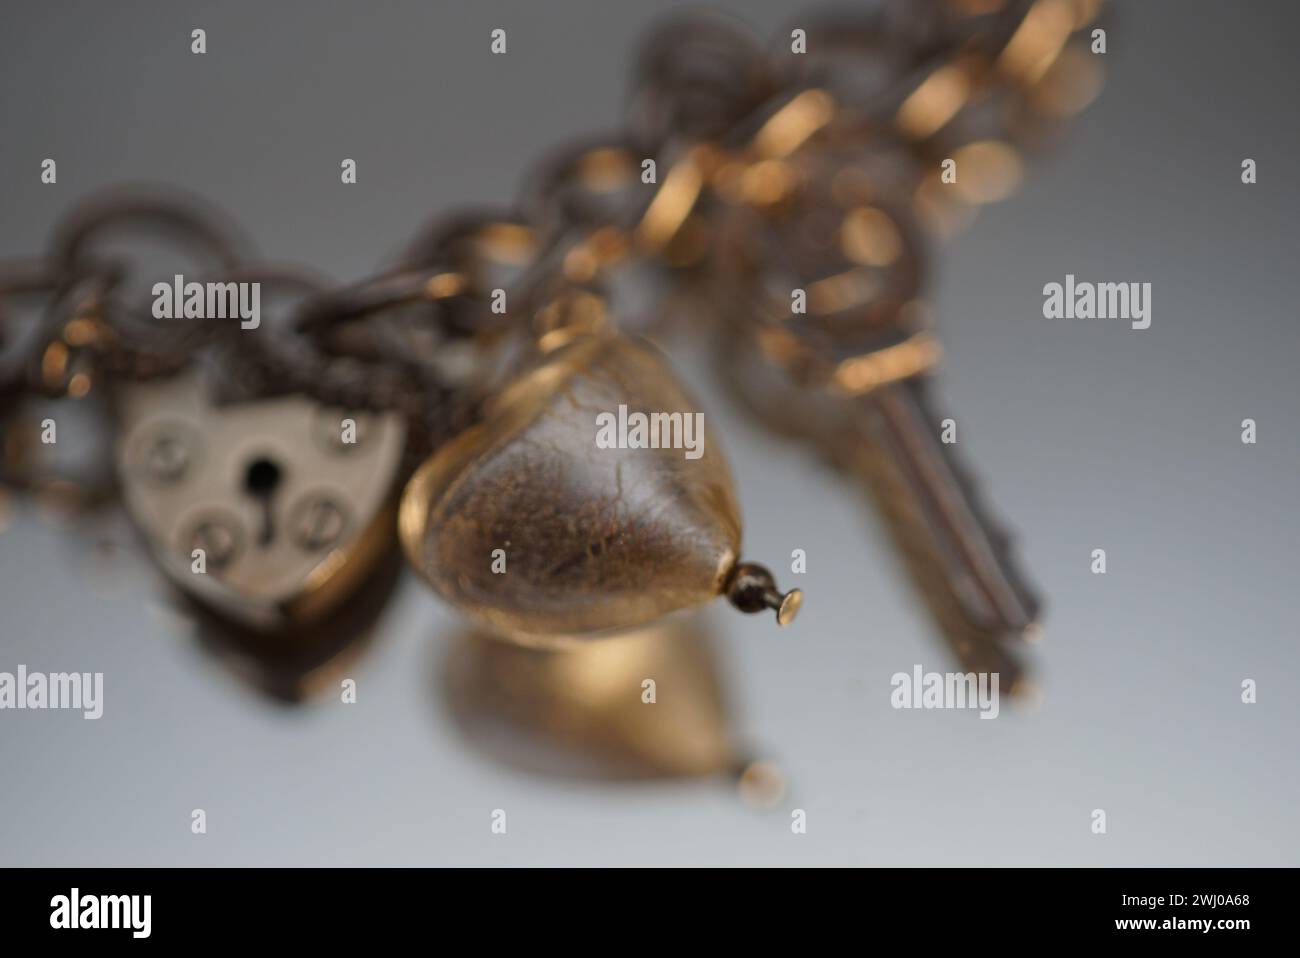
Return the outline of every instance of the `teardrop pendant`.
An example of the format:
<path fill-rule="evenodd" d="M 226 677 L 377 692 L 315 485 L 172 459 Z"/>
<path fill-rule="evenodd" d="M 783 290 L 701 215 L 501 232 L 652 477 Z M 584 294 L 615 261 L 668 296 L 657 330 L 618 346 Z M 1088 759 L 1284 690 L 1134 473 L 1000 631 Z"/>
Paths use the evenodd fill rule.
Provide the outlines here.
<path fill-rule="evenodd" d="M 442 447 L 417 470 L 403 493 L 399 516 L 399 533 L 409 561 L 439 595 L 473 618 L 522 641 L 631 628 L 726 594 L 742 612 L 776 609 L 782 625 L 792 620 L 802 597 L 798 590 L 782 595 L 766 569 L 738 561 L 742 527 L 729 471 L 719 448 L 657 348 L 644 341 L 613 335 L 583 336 L 551 352 L 499 394 L 482 422 Z M 611 419 L 676 426 L 678 439 L 689 434 L 689 422 L 702 425 L 697 441 L 688 448 L 660 443 L 600 441 L 600 426 Z"/>

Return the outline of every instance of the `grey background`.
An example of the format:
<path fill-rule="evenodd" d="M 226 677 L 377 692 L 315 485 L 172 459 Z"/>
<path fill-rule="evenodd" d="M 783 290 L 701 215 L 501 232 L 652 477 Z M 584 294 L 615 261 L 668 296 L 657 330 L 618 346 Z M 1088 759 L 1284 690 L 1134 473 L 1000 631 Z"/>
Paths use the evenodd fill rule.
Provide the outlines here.
<path fill-rule="evenodd" d="M 992 208 L 938 257 L 934 297 L 948 352 L 944 397 L 1000 511 L 1021 531 L 1023 556 L 1051 603 L 1037 663 L 1046 698 L 1038 711 L 979 722 L 972 713 L 892 711 L 888 676 L 913 666 L 951 667 L 856 492 L 748 422 L 689 356 L 680 360 L 727 445 L 747 519 L 747 554 L 778 565 L 794 546 L 808 550 L 807 609 L 792 631 L 717 610 L 741 730 L 790 775 L 792 791 L 776 812 L 754 812 L 718 783 L 606 784 L 525 775 L 473 749 L 450 723 L 432 680 L 453 615 L 408 580 L 359 670 L 360 704 L 278 708 L 221 670 L 150 611 L 156 589 L 142 567 L 125 588 L 90 588 L 66 530 L 13 501 L 0 543 L 0 669 L 104 670 L 106 717 L 89 723 L 73 713 L 0 712 L 0 864 L 869 864 L 1298 865 L 1296 552 L 1297 290 L 1294 6 L 1281 3 L 1115 3 L 1105 92 L 1012 200 Z M 643 28 L 669 6 L 652 3 L 5 3 L 0 47 L 0 256 L 37 251 L 60 212 L 93 189 L 125 180 L 174 182 L 217 200 L 272 257 L 314 265 L 340 281 L 365 276 L 434 211 L 468 201 L 502 203 L 534 157 L 569 136 L 618 126 L 630 55 Z M 1117 322 L 1043 320 L 1041 287 L 1065 276 L 1153 283 L 1153 327 L 1138 333 Z M 794 3 L 726 3 L 765 32 L 788 20 Z M 509 55 L 487 56 L 488 30 L 509 29 Z M 338 185 L 340 158 L 359 159 L 359 185 Z M 490 836 L 488 814 L 508 809 L 509 836 Z M 38 183 L 43 157 L 59 160 L 58 186 Z M 1259 185 L 1239 183 L 1243 156 L 1259 160 Z M 189 809 L 207 809 L 209 834 L 190 835 Z M 790 834 L 789 808 L 807 809 L 808 835 Z M 208 55 L 189 54 L 191 28 L 208 30 Z M 1258 446 L 1238 441 L 1243 417 L 1259 421 Z M 1107 809 L 1109 835 L 1090 834 L 1089 812 Z M 1110 573 L 1090 575 L 1089 553 L 1105 547 Z M 1258 705 L 1239 703 L 1240 681 L 1259 681 Z"/>

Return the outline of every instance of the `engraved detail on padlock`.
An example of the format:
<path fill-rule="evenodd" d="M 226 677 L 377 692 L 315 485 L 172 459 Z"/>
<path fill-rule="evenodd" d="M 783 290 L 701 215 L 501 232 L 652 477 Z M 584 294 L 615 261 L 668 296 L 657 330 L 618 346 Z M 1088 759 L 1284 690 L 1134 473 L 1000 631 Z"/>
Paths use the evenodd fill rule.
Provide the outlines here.
<path fill-rule="evenodd" d="M 341 421 L 343 415 L 299 396 L 215 405 L 204 377 L 193 371 L 169 380 L 126 385 L 121 391 L 118 456 L 124 501 L 162 566 L 183 590 L 227 617 L 258 628 L 276 629 L 317 620 L 350 594 L 393 543 L 393 492 L 404 450 L 405 428 L 396 414 L 366 414 L 363 442 L 343 456 L 320 441 L 319 427 L 329 416 Z M 192 573 L 192 550 L 203 549 L 207 575 Z"/>
<path fill-rule="evenodd" d="M 192 429 L 180 422 L 163 421 L 142 433 L 137 441 L 139 447 L 133 458 L 139 463 L 139 473 L 149 481 L 158 484 L 167 484 L 181 480 L 188 470 L 199 467 L 201 443 Z"/>
<path fill-rule="evenodd" d="M 192 519 L 183 522 L 179 545 L 182 552 L 193 557 L 196 550 L 202 554 L 206 571 L 218 574 L 236 558 L 242 549 L 245 537 L 239 519 L 233 513 L 223 510 L 205 509 Z"/>
<path fill-rule="evenodd" d="M 289 516 L 289 528 L 295 542 L 305 551 L 317 551 L 330 548 L 342 540 L 350 524 L 349 513 L 341 495 L 329 490 L 316 490 L 306 494 L 292 507 Z"/>

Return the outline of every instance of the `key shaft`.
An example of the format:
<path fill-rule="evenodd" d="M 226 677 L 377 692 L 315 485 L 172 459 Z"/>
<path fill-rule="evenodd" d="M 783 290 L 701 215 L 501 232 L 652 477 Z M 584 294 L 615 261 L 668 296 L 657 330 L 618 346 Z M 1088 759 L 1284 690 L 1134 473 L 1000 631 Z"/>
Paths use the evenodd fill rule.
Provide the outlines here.
<path fill-rule="evenodd" d="M 923 536 L 965 618 L 976 628 L 993 636 L 1021 636 L 1036 623 L 1041 606 L 1012 552 L 1010 536 L 988 508 L 973 478 L 957 454 L 956 445 L 941 441 L 940 418 L 933 412 L 931 376 L 917 376 L 881 387 L 856 400 L 862 414 L 858 422 L 865 441 L 876 447 L 900 480 L 889 494 L 895 501 L 888 507 L 903 514 L 899 518 L 921 524 L 914 532 Z"/>

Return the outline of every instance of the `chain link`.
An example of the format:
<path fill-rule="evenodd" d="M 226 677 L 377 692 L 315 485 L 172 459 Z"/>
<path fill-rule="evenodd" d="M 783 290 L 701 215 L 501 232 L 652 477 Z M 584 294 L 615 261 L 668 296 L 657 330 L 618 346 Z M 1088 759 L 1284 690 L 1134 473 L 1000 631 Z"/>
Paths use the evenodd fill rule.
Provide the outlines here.
<path fill-rule="evenodd" d="M 0 393 L 81 397 L 101 383 L 170 375 L 201 354 L 214 354 L 231 397 L 296 391 L 333 405 L 404 413 L 417 448 L 430 448 L 475 419 L 484 400 L 522 357 L 609 324 L 653 329 L 665 319 L 664 294 L 705 287 L 724 327 L 754 332 L 771 360 L 832 377 L 844 362 L 915 336 L 927 238 L 944 235 L 981 205 L 1007 194 L 1018 178 L 1022 152 L 1041 142 L 1096 89 L 1099 68 L 1082 47 L 1081 32 L 1099 13 L 1096 0 L 877 0 L 865 9 L 803 18 L 768 47 L 741 26 L 716 16 L 693 15 L 666 23 L 650 35 L 637 58 L 627 132 L 577 143 L 546 158 L 527 179 L 516 212 L 474 211 L 438 219 L 410 242 L 400 261 L 369 280 L 329 291 L 314 276 L 263 264 L 225 219 L 189 196 L 121 191 L 83 203 L 58 227 L 49 255 L 35 262 L 0 264 Z M 261 281 L 282 295 L 261 329 L 154 319 L 137 287 L 139 267 L 113 240 L 134 229 L 167 241 L 211 281 Z M 28 294 L 51 300 L 40 321 L 20 328 L 5 306 Z M 939 190 L 940 162 L 955 157 L 962 169 L 962 183 Z M 790 322 L 789 295 L 795 286 L 809 293 L 808 315 Z M 806 33 L 806 53 L 789 50 L 795 28 Z"/>

